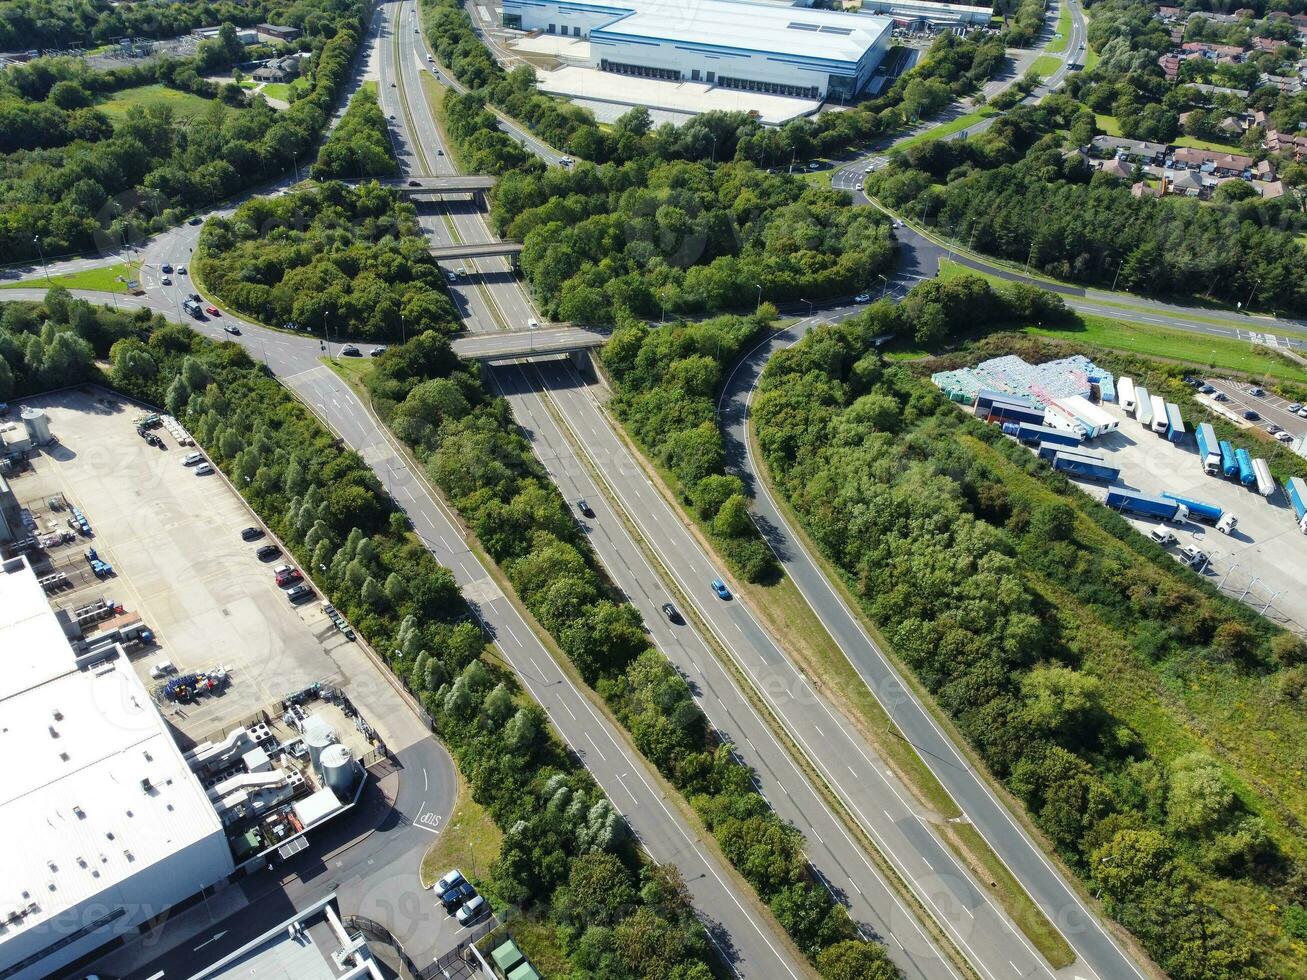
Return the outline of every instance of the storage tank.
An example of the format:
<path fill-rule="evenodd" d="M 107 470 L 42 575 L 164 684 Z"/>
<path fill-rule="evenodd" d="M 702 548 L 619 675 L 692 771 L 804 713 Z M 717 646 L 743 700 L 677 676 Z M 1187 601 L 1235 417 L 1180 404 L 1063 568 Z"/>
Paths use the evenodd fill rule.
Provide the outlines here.
<path fill-rule="evenodd" d="M 341 744 L 334 744 L 323 749 L 321 757 L 321 774 L 323 782 L 343 802 L 352 795 L 357 782 L 359 768 L 348 746 Z"/>
<path fill-rule="evenodd" d="M 309 753 L 313 768 L 320 776 L 322 772 L 322 765 L 321 760 L 323 752 L 337 741 L 334 731 L 325 721 L 315 714 L 306 719 L 304 727 L 304 741 Z"/>
<path fill-rule="evenodd" d="M 1265 497 L 1273 496 L 1276 486 L 1267 462 L 1261 458 L 1253 459 L 1253 466 L 1255 477 L 1255 485 L 1258 493 Z"/>
<path fill-rule="evenodd" d="M 33 407 L 24 407 L 21 412 L 21 418 L 26 428 L 29 438 L 34 445 L 46 445 L 53 440 L 48 417 L 42 409 Z"/>

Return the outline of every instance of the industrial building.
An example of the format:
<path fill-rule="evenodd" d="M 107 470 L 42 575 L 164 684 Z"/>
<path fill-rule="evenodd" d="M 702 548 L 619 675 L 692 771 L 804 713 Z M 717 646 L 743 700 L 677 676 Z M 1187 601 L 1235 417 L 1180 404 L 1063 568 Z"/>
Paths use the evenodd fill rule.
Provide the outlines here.
<path fill-rule="evenodd" d="M 26 557 L 0 562 L 0 735 L 6 775 L 0 796 L 0 902 L 0 980 L 33 980 L 48 976 L 117 937 L 133 933 L 145 921 L 227 877 L 233 870 L 232 854 L 218 816 L 120 645 L 79 652 L 68 639 L 78 631 L 69 618 L 55 614 Z"/>
<path fill-rule="evenodd" d="M 988 26 L 993 17 L 993 7 L 934 2 L 927 0 L 862 0 L 860 11 L 864 14 L 877 14 L 891 17 L 897 25 L 910 26 L 921 24 L 936 28 L 978 28 Z"/>
<path fill-rule="evenodd" d="M 683 5 L 654 0 L 504 0 L 503 23 L 507 27 L 589 41 L 589 66 L 605 73 L 677 82 L 698 82 L 721 88 L 810 100 L 848 99 L 865 89 L 889 46 L 894 23 L 889 17 L 784 6 L 755 0 L 701 0 Z"/>

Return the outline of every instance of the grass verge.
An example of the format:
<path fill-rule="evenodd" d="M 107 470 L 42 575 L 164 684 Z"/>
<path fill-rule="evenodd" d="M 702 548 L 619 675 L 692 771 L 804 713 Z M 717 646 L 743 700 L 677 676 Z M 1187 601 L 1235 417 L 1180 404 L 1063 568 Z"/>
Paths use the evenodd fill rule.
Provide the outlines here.
<path fill-rule="evenodd" d="M 125 120 L 129 110 L 135 106 L 148 107 L 162 105 L 170 106 L 177 118 L 187 118 L 196 116 L 208 111 L 214 104 L 223 105 L 210 99 L 155 83 L 121 90 L 112 94 L 114 96 L 96 105 L 113 121 L 118 122 Z M 231 108 L 224 105 L 224 109 Z"/>
<path fill-rule="evenodd" d="M 1031 65 L 1029 70 L 1032 70 L 1044 78 L 1046 78 L 1055 72 L 1062 65 L 1062 59 L 1050 54 L 1046 54 L 1038 57 Z"/>
<path fill-rule="evenodd" d="M 349 384 L 358 396 L 365 401 L 370 397 L 366 387 L 365 380 L 375 370 L 375 360 L 359 358 L 329 358 L 324 356 L 318 359 Z"/>
<path fill-rule="evenodd" d="M 111 266 L 52 276 L 48 278 L 32 279 L 19 282 L 8 282 L 0 285 L 0 289 L 26 289 L 58 286 L 71 290 L 93 290 L 126 295 L 128 291 L 124 280 L 139 278 L 139 264 L 119 263 Z"/>
<path fill-rule="evenodd" d="M 1056 28 L 1057 35 L 1051 40 L 1046 49 L 1048 52 L 1056 54 L 1065 51 L 1069 43 L 1071 28 L 1071 14 L 1068 0 L 1061 0 Z"/>
<path fill-rule="evenodd" d="M 894 143 L 895 150 L 904 150 L 916 145 L 933 141 L 955 134 L 975 124 L 985 118 L 994 115 L 999 111 L 989 106 L 983 106 L 981 108 Z"/>
<path fill-rule="evenodd" d="M 449 869 L 457 867 L 474 880 L 487 871 L 499 855 L 503 834 L 490 817 L 486 810 L 474 801 L 460 773 L 459 776 L 456 802 L 447 824 L 441 830 L 422 858 L 420 869 L 420 880 L 423 888 L 428 888 Z"/>

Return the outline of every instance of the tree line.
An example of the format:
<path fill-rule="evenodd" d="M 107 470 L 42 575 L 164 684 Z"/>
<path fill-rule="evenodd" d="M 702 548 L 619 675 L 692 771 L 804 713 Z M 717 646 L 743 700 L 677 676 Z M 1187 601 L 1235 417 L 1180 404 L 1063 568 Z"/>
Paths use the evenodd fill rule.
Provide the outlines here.
<path fill-rule="evenodd" d="M 384 177 L 396 175 L 398 168 L 386 116 L 381 109 L 374 89 L 365 87 L 355 93 L 340 121 L 329 134 L 312 169 L 312 176 L 318 179 Z"/>
<path fill-rule="evenodd" d="M 234 344 L 216 344 L 144 310 L 129 315 L 91 307 L 55 289 L 42 305 L 5 304 L 0 317 L 21 347 L 49 334 L 73 337 L 111 364 L 106 378 L 94 367 L 58 378 L 52 361 L 29 388 L 97 380 L 174 413 L 319 586 L 426 707 L 471 789 L 505 837 L 498 857 L 476 882 L 497 909 L 517 908 L 555 934 L 577 976 L 711 980 L 709 942 L 676 869 L 648 863 L 612 804 L 561 743 L 551 735 L 544 712 L 520 688 L 512 674 L 486 655 L 487 639 L 472 620 L 451 573 L 436 563 L 363 461 L 338 443 L 290 393 Z M 0 364 L 10 364 L 11 348 L 0 341 Z"/>
<path fill-rule="evenodd" d="M 326 336 L 372 340 L 393 340 L 430 330 L 449 336 L 461 327 L 441 270 L 432 257 L 412 204 L 401 201 L 396 192 L 373 183 L 354 187 L 332 182 L 306 186 L 277 198 L 254 198 L 242 204 L 230 218 L 213 218 L 205 224 L 192 266 L 192 275 L 230 307 L 274 327 L 288 324 Z"/>
<path fill-rule="evenodd" d="M 610 587 L 567 505 L 513 422 L 508 403 L 488 392 L 477 369 L 466 367 L 453 356 L 446 340 L 430 332 L 386 353 L 366 380 L 374 407 L 396 435 L 414 449 L 427 471 L 507 575 L 519 597 L 553 637 L 587 683 L 603 696 L 638 748 L 690 802 L 731 861 L 770 906 L 777 919 L 826 976 L 887 980 L 898 975 L 881 946 L 860 940 L 847 912 L 809 872 L 800 831 L 781 822 L 754 788 L 749 770 L 738 762 L 710 726 L 683 678 L 650 642 L 638 611 Z M 851 963 L 864 972 L 841 973 Z M 740 336 L 751 331 L 746 325 L 734 326 Z"/>
<path fill-rule="evenodd" d="M 8 0 L 0 10 L 0 50 L 9 51 L 77 46 L 93 47 L 128 36 L 155 40 L 173 38 L 192 32 L 199 27 L 232 23 L 238 26 L 252 26 L 262 22 L 308 26 L 323 16 L 312 9 L 278 0 L 191 0 L 187 3 L 133 4 L 114 3 L 109 0 Z"/>
<path fill-rule="evenodd" d="M 501 234 L 525 242 L 520 266 L 548 314 L 566 321 L 606 325 L 625 315 L 649 317 L 756 307 L 762 300 L 787 301 L 852 295 L 870 287 L 893 260 L 887 220 L 873 209 L 849 209 L 845 194 L 739 162 L 720 165 L 642 158 L 628 163 L 514 172 L 504 175 L 493 194 L 492 218 Z"/>
<path fill-rule="evenodd" d="M 900 307 L 881 302 L 838 325 L 820 327 L 769 362 L 752 409 L 763 456 L 779 487 L 902 661 L 914 672 L 1086 885 L 1176 980 L 1281 976 L 1301 938 L 1301 913 L 1265 915 L 1265 909 L 1301 908 L 1307 895 L 1298 819 L 1251 770 L 1251 754 L 1208 749 L 1204 723 L 1173 703 L 1170 679 L 1275 691 L 1275 678 L 1292 675 L 1307 656 L 1303 643 L 1212 588 L 997 430 L 965 415 L 915 371 L 883 362 L 872 339 L 914 329 L 922 306 L 912 294 Z M 1013 349 L 1004 337 L 923 369 L 921 373 Z M 952 314 L 968 317 L 990 287 L 975 279 L 972 302 Z M 1289 700 L 1282 717 L 1302 710 Z"/>
<path fill-rule="evenodd" d="M 350 71 L 363 29 L 361 0 L 303 0 L 319 12 L 332 11 L 332 18 L 310 42 L 313 52 L 310 89 L 284 112 L 275 112 L 260 98 L 239 113 L 227 112 L 221 103 L 192 120 L 181 121 L 167 105 L 131 108 L 124 120 L 112 125 L 91 103 L 113 86 L 155 82 L 208 95 L 216 88 L 199 77 L 194 59 L 169 58 L 108 73 L 87 72 L 81 64 L 65 58 L 17 66 L 0 75 L 0 119 L 13 126 L 0 126 L 0 142 L 13 150 L 0 159 L 0 259 L 14 261 L 96 248 L 113 248 L 171 225 L 192 211 L 282 173 L 313 146 L 330 118 Z M 230 86 L 217 93 L 242 104 L 246 97 L 238 87 Z"/>

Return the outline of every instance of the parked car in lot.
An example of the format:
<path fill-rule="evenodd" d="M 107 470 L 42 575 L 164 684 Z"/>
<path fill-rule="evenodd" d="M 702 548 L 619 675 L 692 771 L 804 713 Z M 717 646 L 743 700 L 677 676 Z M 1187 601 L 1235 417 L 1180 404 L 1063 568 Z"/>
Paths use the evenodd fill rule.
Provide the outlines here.
<path fill-rule="evenodd" d="M 282 553 L 280 547 L 274 544 L 267 544 L 260 547 L 256 552 L 256 557 L 261 560 L 266 561 L 279 557 Z"/>
<path fill-rule="evenodd" d="M 582 498 L 577 500 L 575 505 L 578 512 L 588 518 L 592 518 L 596 515 L 586 499 Z"/>
<path fill-rule="evenodd" d="M 1273 435 L 1281 431 L 1281 427 L 1277 424 L 1272 422 L 1268 424 L 1266 428 L 1267 432 Z"/>
<path fill-rule="evenodd" d="M 195 475 L 199 476 L 212 475 L 215 471 L 212 465 L 208 462 L 204 462 L 195 467 L 194 471 Z"/>
<path fill-rule="evenodd" d="M 204 461 L 205 458 L 201 452 L 192 452 L 185 456 L 182 460 L 184 466 L 194 466 Z"/>
<path fill-rule="evenodd" d="M 241 532 L 241 536 L 243 540 L 248 541 L 255 540 L 263 536 L 264 532 L 261 528 L 254 526 L 244 528 Z"/>
<path fill-rule="evenodd" d="M 276 584 L 280 586 L 285 586 L 300 581 L 303 577 L 301 572 L 293 566 L 284 564 L 276 567 L 274 570 L 274 576 Z"/>
<path fill-rule="evenodd" d="M 1210 395 L 1214 393 L 1216 389 L 1212 385 L 1208 384 L 1202 384 L 1198 390 L 1202 393 Z"/>
<path fill-rule="evenodd" d="M 676 607 L 671 603 L 665 603 L 661 606 L 661 610 L 670 623 L 677 624 L 682 624 L 684 621 Z"/>
<path fill-rule="evenodd" d="M 1251 389 L 1248 393 L 1256 397 L 1262 397 L 1265 395 L 1265 391 L 1260 387 L 1255 387 Z"/>
<path fill-rule="evenodd" d="M 1307 418 L 1307 407 L 1304 407 L 1296 412 L 1297 415 L 1302 418 Z"/>
<path fill-rule="evenodd" d="M 452 869 L 435 882 L 433 886 L 433 891 L 438 897 L 456 886 L 465 882 L 465 879 L 460 870 L 456 869 Z"/>
<path fill-rule="evenodd" d="M 314 595 L 314 591 L 307 583 L 299 583 L 288 590 L 285 594 L 289 602 L 294 604 L 304 600 Z"/>
<path fill-rule="evenodd" d="M 458 910 L 456 917 L 460 925 L 467 926 L 480 919 L 488 910 L 488 905 L 482 896 L 476 895 L 462 905 Z"/>
<path fill-rule="evenodd" d="M 731 600 L 732 594 L 722 579 L 714 579 L 710 585 L 716 595 L 723 600 Z"/>
<path fill-rule="evenodd" d="M 1275 434 L 1275 438 L 1283 443 L 1287 444 L 1293 442 L 1294 436 L 1286 431 L 1282 430 Z"/>
<path fill-rule="evenodd" d="M 370 357 L 378 357 L 385 353 L 389 348 L 385 345 L 374 347 L 370 352 Z"/>
<path fill-rule="evenodd" d="M 342 356 L 361 356 L 360 353 L 359 348 L 351 344 L 347 344 L 342 347 L 340 352 Z"/>
<path fill-rule="evenodd" d="M 1253 410 L 1246 410 L 1242 413 L 1245 420 L 1254 421 L 1260 420 L 1260 416 L 1259 413 Z"/>
<path fill-rule="evenodd" d="M 477 896 L 475 888 L 468 881 L 463 881 L 437 896 L 446 912 L 452 914 L 471 899 Z"/>
<path fill-rule="evenodd" d="M 1287 411 L 1292 412 L 1296 414 L 1303 408 L 1303 404 L 1294 402 L 1288 406 Z"/>
<path fill-rule="evenodd" d="M 1216 391 L 1213 396 L 1214 400 L 1221 402 L 1225 402 L 1229 400 L 1228 395 L 1221 391 Z"/>

